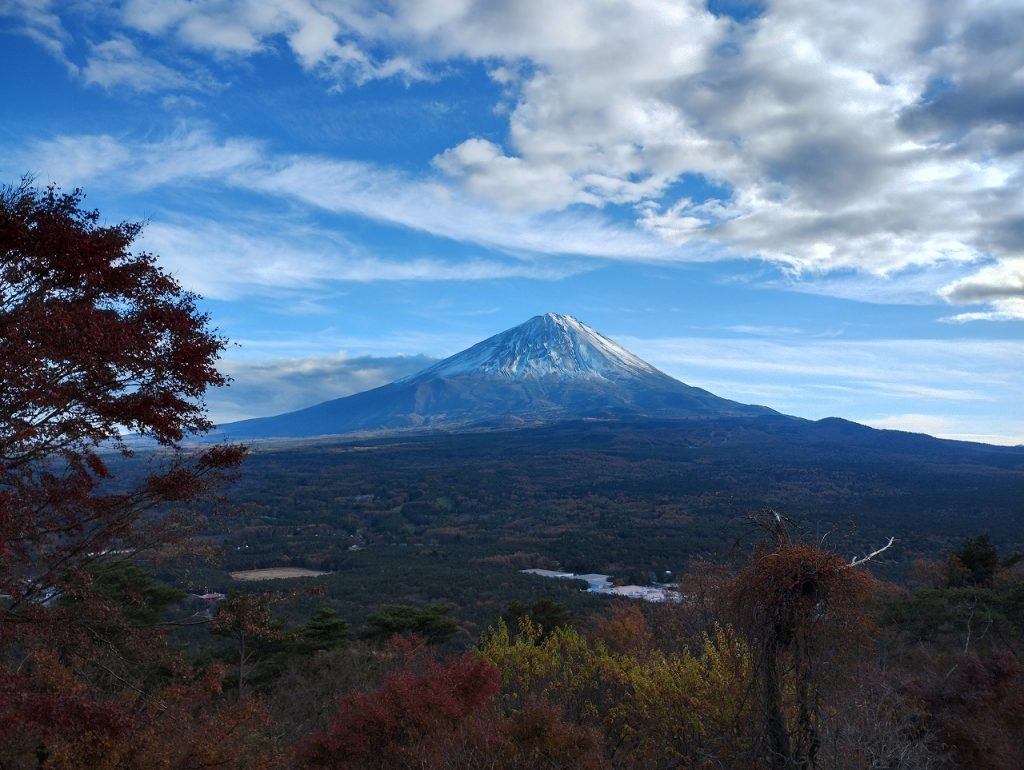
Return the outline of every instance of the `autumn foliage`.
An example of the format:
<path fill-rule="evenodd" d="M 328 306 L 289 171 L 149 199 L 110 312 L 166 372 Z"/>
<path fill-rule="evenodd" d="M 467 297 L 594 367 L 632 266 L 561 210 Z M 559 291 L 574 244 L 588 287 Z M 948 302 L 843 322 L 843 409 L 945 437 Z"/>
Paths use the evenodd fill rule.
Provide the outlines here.
<path fill-rule="evenodd" d="M 7 620 L 13 621 L 63 592 L 88 592 L 88 581 L 81 578 L 83 566 L 107 550 L 155 548 L 169 533 L 167 522 L 141 522 L 142 514 L 166 503 L 188 503 L 242 459 L 239 447 L 217 447 L 188 458 L 175 445 L 186 434 L 210 428 L 201 399 L 205 388 L 225 383 L 213 365 L 226 342 L 207 328 L 208 318 L 197 311 L 194 296 L 185 291 L 148 256 L 127 251 L 140 225 L 100 226 L 97 212 L 81 209 L 81 192 L 40 191 L 25 184 L 0 191 L 0 560 L 0 588 L 15 599 Z M 168 448 L 163 465 L 144 474 L 140 483 L 127 487 L 112 478 L 109 449 L 126 449 L 121 435 L 126 430 L 147 436 Z"/>
<path fill-rule="evenodd" d="M 141 514 L 162 504 L 188 502 L 241 460 L 240 448 L 219 446 L 189 458 L 175 444 L 185 435 L 210 429 L 201 397 L 207 387 L 225 384 L 214 364 L 226 341 L 208 328 L 208 318 L 196 309 L 196 298 L 156 265 L 154 256 L 128 251 L 141 226 L 134 223 L 100 226 L 98 212 L 81 209 L 81 192 L 40 191 L 28 185 L 0 190 L 0 510 L 0 586 L 22 606 L 66 585 L 81 565 L 105 550 L 155 546 L 168 527 L 139 528 Z M 127 450 L 121 435 L 127 430 L 150 438 L 168 449 L 163 464 L 144 474 L 141 483 L 126 487 L 111 477 L 110 449 Z"/>
<path fill-rule="evenodd" d="M 757 546 L 749 563 L 728 586 L 733 612 L 751 650 L 758 697 L 756 735 L 773 768 L 816 767 L 829 707 L 846 685 L 843 677 L 851 671 L 850 658 L 867 647 L 871 625 L 866 606 L 874 585 L 870 575 L 852 567 L 845 558 L 810 543 L 790 539 L 784 527 L 771 527 L 769 536 Z"/>
<path fill-rule="evenodd" d="M 600 770 L 607 767 L 596 731 L 564 719 L 558 707 L 534 701 L 511 713 L 503 710 L 499 699 L 501 672 L 490 662 L 471 653 L 442 662 L 427 661 L 418 671 L 407 670 L 393 674 L 376 690 L 345 695 L 328 729 L 307 738 L 296 750 L 297 764 L 304 767 L 338 770 L 411 770 L 424 767 L 469 770 L 488 768 L 495 770 L 575 768 L 582 770 Z"/>
<path fill-rule="evenodd" d="M 29 182 L 0 190 L 0 722 L 8 752 L 3 764 L 60 767 L 133 766 L 123 751 L 140 746 L 141 726 L 172 710 L 163 703 L 210 702 L 202 687 L 180 684 L 189 679 L 157 629 L 113 599 L 100 566 L 112 559 L 150 554 L 182 538 L 195 524 L 186 506 L 229 475 L 244 456 L 240 447 L 218 446 L 191 454 L 177 444 L 186 435 L 211 428 L 201 397 L 207 387 L 225 384 L 214 364 L 226 341 L 208 328 L 208 318 L 197 310 L 196 298 L 156 265 L 154 256 L 128 251 L 141 226 L 136 224 L 100 225 L 98 212 L 82 209 L 82 193 L 35 188 Z M 134 464 L 122 435 L 129 431 L 149 439 L 161 450 Z M 166 726 L 186 724 L 177 718 Z"/>
<path fill-rule="evenodd" d="M 326 733 L 312 736 L 300 752 L 304 765 L 329 768 L 371 767 L 399 768 L 420 766 L 421 758 L 442 751 L 472 714 L 489 703 L 498 692 L 499 672 L 480 658 L 467 657 L 445 663 L 428 662 L 422 673 L 402 672 L 390 676 L 379 690 L 369 693 L 353 693 L 345 697 L 332 727 Z"/>

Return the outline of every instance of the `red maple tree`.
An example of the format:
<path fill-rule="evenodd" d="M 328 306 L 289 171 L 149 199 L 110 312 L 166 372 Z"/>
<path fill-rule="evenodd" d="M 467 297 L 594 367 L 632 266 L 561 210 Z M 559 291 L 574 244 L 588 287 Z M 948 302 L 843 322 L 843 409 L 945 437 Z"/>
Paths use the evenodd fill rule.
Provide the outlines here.
<path fill-rule="evenodd" d="M 439 662 L 426 660 L 418 671 L 407 668 L 393 673 L 374 691 L 349 693 L 340 700 L 339 708 L 326 729 L 307 736 L 294 750 L 294 766 L 324 770 L 415 770 L 419 768 L 518 770 L 525 767 L 534 770 L 606 770 L 599 737 L 593 729 L 567 721 L 556 705 L 531 700 L 513 714 L 503 712 L 500 696 L 500 671 L 485 660 L 469 652 L 463 656 Z"/>
<path fill-rule="evenodd" d="M 189 531 L 187 504 L 232 473 L 245 453 L 240 446 L 219 445 L 188 452 L 179 444 L 184 437 L 211 429 L 202 397 L 206 388 L 226 383 L 214 365 L 226 342 L 197 308 L 197 297 L 184 289 L 147 254 L 128 250 L 142 227 L 134 223 L 102 225 L 97 212 L 82 208 L 83 193 L 37 188 L 25 180 L 18 186 L 0 188 L 0 694 L 0 721 L 37 734 L 44 754 L 47 734 L 73 732 L 81 714 L 93 733 L 113 732 L 127 723 L 123 691 L 141 692 L 125 662 L 145 655 L 148 642 L 133 639 L 152 630 L 135 628 L 94 586 L 92 566 L 115 553 L 125 559 L 161 547 Z M 136 458 L 123 437 L 130 432 L 149 439 L 153 445 Z"/>

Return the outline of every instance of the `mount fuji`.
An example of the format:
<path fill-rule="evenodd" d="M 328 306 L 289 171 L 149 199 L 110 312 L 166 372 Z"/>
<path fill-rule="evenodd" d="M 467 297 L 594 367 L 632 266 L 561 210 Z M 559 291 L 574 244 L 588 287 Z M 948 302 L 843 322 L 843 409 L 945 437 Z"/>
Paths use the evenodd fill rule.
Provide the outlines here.
<path fill-rule="evenodd" d="M 672 378 L 572 316 L 549 313 L 498 334 L 410 376 L 378 388 L 273 417 L 251 419 L 219 426 L 216 434 L 233 438 L 298 438 L 352 433 L 417 429 L 462 429 L 525 426 L 592 418 L 681 418 L 751 417 L 779 414 L 766 407 L 747 405 L 721 398 Z"/>

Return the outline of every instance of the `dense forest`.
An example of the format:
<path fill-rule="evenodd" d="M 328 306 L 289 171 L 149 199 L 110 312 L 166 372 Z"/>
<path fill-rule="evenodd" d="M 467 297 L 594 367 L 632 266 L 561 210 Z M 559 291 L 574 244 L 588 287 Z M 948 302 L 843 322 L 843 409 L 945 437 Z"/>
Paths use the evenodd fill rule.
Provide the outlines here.
<path fill-rule="evenodd" d="M 851 555 L 870 551 L 893 536 L 897 542 L 873 568 L 884 581 L 905 583 L 915 560 L 940 558 L 968 536 L 987 531 L 1005 552 L 1024 550 L 1020 505 L 1024 481 L 1024 450 L 949 443 L 900 433 L 908 448 L 836 441 L 829 425 L 824 435 L 800 433 L 800 442 L 747 420 L 576 423 L 508 431 L 255 444 L 228 496 L 207 506 L 206 543 L 217 550 L 216 560 L 162 572 L 161 576 L 197 592 L 238 590 L 231 570 L 291 566 L 328 571 L 319 581 L 333 608 L 358 622 L 378 602 L 452 603 L 471 634 L 489 626 L 509 601 L 541 598 L 556 589 L 517 570 L 536 567 L 606 574 L 626 584 L 673 580 L 695 559 L 728 562 L 749 551 L 757 537 L 749 525 L 749 514 L 772 506 L 798 521 L 809 535 Z M 560 597 L 581 611 L 595 607 L 596 598 L 587 595 Z M 879 432 L 864 430 L 867 443 Z"/>
<path fill-rule="evenodd" d="M 1021 552 L 1022 452 L 877 433 L 840 421 L 824 421 L 783 434 L 758 420 L 584 423 L 522 430 L 264 445 L 188 445 L 182 439 L 211 429 L 200 396 L 224 381 L 214 365 L 225 345 L 187 292 L 148 255 L 128 252 L 138 225 L 101 226 L 75 193 L 25 184 L 0 192 L 0 639 L 0 768 L 494 768 L 1004 768 L 1024 766 L 1024 575 Z M 672 583 L 679 600 L 651 604 L 589 593 L 582 582 L 521 574 L 529 566 L 606 573 L 618 581 Z M 237 580 L 232 571 L 300 566 L 327 574 L 273 582 Z M 149 438 L 148 448 L 131 448 L 124 430 Z"/>

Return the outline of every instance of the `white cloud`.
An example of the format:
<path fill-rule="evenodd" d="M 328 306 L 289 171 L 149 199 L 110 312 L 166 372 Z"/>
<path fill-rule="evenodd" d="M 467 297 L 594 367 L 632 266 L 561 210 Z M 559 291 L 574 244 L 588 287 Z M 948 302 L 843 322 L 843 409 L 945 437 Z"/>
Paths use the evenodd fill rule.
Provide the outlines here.
<path fill-rule="evenodd" d="M 322 3 L 309 0 L 219 0 L 199 5 L 182 0 L 128 0 L 123 7 L 123 21 L 129 28 L 156 36 L 172 36 L 191 49 L 209 52 L 219 56 L 241 57 L 271 50 L 281 38 L 305 70 L 324 74 L 340 82 L 351 80 L 359 83 L 378 78 L 401 75 L 414 80 L 423 76 L 414 63 L 403 56 L 374 57 L 353 38 L 365 23 L 355 8 L 349 8 L 347 3 Z"/>
<path fill-rule="evenodd" d="M 1015 321 L 1024 320 L 1024 299 L 1017 298 L 997 299 L 989 301 L 990 310 L 959 313 L 942 319 L 951 323 L 965 323 L 973 321 Z"/>
<path fill-rule="evenodd" d="M 184 128 L 156 141 L 142 141 L 111 135 L 61 135 L 51 139 L 33 142 L 14 153 L 10 165 L 31 168 L 41 177 L 67 187 L 73 187 L 91 183 L 111 189 L 127 189 L 137 191 L 172 185 L 207 185 L 220 182 L 229 172 L 236 173 L 243 169 L 263 165 L 263 143 L 247 139 L 214 140 L 206 131 Z"/>
<path fill-rule="evenodd" d="M 189 77 L 141 53 L 132 41 L 124 38 L 115 38 L 92 47 L 88 61 L 80 73 L 85 83 L 98 85 L 104 88 L 127 87 L 140 92 L 197 89 L 209 87 L 209 79 L 195 73 Z"/>
<path fill-rule="evenodd" d="M 593 197 L 575 193 L 573 180 L 560 166 L 553 164 L 544 167 L 526 165 L 521 159 L 505 156 L 498 145 L 482 139 L 471 139 L 434 157 L 434 165 L 449 175 L 462 181 L 465 189 L 471 196 L 494 201 L 502 208 L 531 210 L 562 209 L 571 202 L 597 202 Z"/>
<path fill-rule="evenodd" d="M 930 415 L 911 413 L 892 415 L 867 421 L 866 424 L 876 428 L 896 430 L 935 435 L 945 434 L 950 428 L 950 423 L 947 418 Z"/>
<path fill-rule="evenodd" d="M 225 359 L 217 367 L 233 380 L 229 387 L 207 391 L 207 403 L 213 422 L 220 423 L 284 413 L 373 388 L 419 371 L 436 360 L 422 356 L 350 356 L 344 353 L 327 355 L 267 359 L 256 361 Z"/>
<path fill-rule="evenodd" d="M 954 282 L 942 290 L 943 295 L 953 301 L 964 302 L 981 302 L 1002 299 L 1024 299 L 1024 256 L 1016 258 L 1008 258 L 999 263 L 985 267 L 972 276 Z"/>
<path fill-rule="evenodd" d="M 955 422 L 959 433 L 1024 434 L 1024 411 L 1017 392 L 1024 375 L 1024 344 L 1016 341 L 907 339 L 899 340 L 705 338 L 699 337 L 644 339 L 616 337 L 617 341 L 667 373 L 687 383 L 711 389 L 716 394 L 746 402 L 757 401 L 789 414 L 816 419 L 829 416 L 839 416 L 863 422 L 878 419 L 879 405 L 904 402 Z M 989 417 L 992 403 L 1015 405 L 1004 413 L 1004 426 L 980 424 Z"/>
<path fill-rule="evenodd" d="M 926 107 L 930 80 L 944 75 L 982 90 L 1001 82 L 1024 64 L 1024 55 L 1008 29 L 1024 30 L 1024 18 L 1009 6 L 1000 8 L 1002 45 L 986 45 L 986 10 L 954 2 L 940 21 L 926 2 L 866 3 L 841 7 L 805 0 L 772 3 L 759 20 L 739 27 L 709 15 L 703 3 L 631 2 L 580 2 L 557 3 L 463 3 L 437 28 L 423 23 L 436 10 L 432 4 L 403 6 L 390 21 L 409 38 L 428 41 L 444 53 L 532 62 L 510 120 L 508 153 L 492 145 L 484 156 L 462 163 L 468 143 L 452 149 L 447 164 L 470 194 L 511 206 L 560 208 L 573 203 L 643 203 L 639 222 L 680 245 L 714 239 L 740 255 L 768 258 L 802 274 L 849 268 L 885 277 L 913 266 L 971 262 L 986 254 L 1004 258 L 1023 245 L 1010 224 L 1024 215 L 1020 189 L 1021 160 L 979 139 L 977 149 L 940 138 L 950 119 L 937 118 L 937 128 L 909 130 L 907 116 Z M 717 209 L 690 202 L 658 199 L 663 189 L 685 174 L 702 175 L 732 191 Z M 972 129 L 989 119 L 967 107 L 959 117 Z"/>
<path fill-rule="evenodd" d="M 1024 257 L 1016 256 L 985 266 L 972 275 L 962 278 L 943 287 L 940 294 L 951 303 L 972 304 L 983 303 L 988 305 L 989 310 L 959 313 L 945 319 L 954 323 L 982 320 L 1006 321 L 1013 320 L 1024 320 Z"/>
<path fill-rule="evenodd" d="M 143 231 L 137 246 L 161 257 L 161 264 L 189 289 L 211 299 L 235 299 L 245 295 L 289 294 L 338 281 L 366 282 L 377 281 L 475 281 L 514 277 L 561 278 L 573 272 L 573 265 L 554 266 L 519 260 L 476 259 L 448 260 L 421 257 L 386 259 L 367 254 L 325 228 L 285 221 L 273 223 L 264 218 L 259 221 L 226 222 L 192 219 L 186 224 L 151 222 Z M 306 297 L 305 303 L 296 307 L 298 312 L 317 312 L 316 302 Z"/>
<path fill-rule="evenodd" d="M 355 214 L 393 225 L 424 231 L 433 235 L 499 249 L 518 254 L 562 254 L 621 259 L 670 259 L 674 249 L 654 238 L 614 224 L 595 214 L 556 214 L 497 211 L 430 177 L 416 177 L 369 163 L 300 155 L 274 156 L 262 143 L 247 139 L 215 140 L 207 131 L 184 128 L 161 140 L 141 142 L 110 136 L 62 136 L 32 144 L 13 155 L 8 172 L 16 174 L 19 168 L 34 168 L 41 177 L 69 187 L 88 184 L 91 189 L 132 189 L 137 191 L 176 186 L 209 188 L 221 185 L 300 202 L 335 214 Z M 533 273 L 556 277 L 579 270 L 565 265 L 534 266 Z"/>
<path fill-rule="evenodd" d="M 0 19 L 7 19 L 13 21 L 15 30 L 35 41 L 73 74 L 77 72 L 77 68 L 67 57 L 65 48 L 71 39 L 54 7 L 53 0 L 5 0 L 0 6 Z"/>
<path fill-rule="evenodd" d="M 1001 382 L 1024 366 L 1024 343 L 977 340 L 849 340 L 795 339 L 782 341 L 742 338 L 683 337 L 659 339 L 619 338 L 628 348 L 656 365 L 664 364 L 678 371 L 689 365 L 798 376 L 825 374 L 862 382 L 923 381 L 927 383 L 946 382 L 947 386 L 941 390 L 961 399 L 970 394 L 960 388 L 948 389 L 949 381 L 968 386 L 972 383 Z M 897 372 L 892 369 L 894 359 L 906 362 Z M 993 370 L 1002 372 L 997 377 L 992 374 Z"/>
<path fill-rule="evenodd" d="M 939 265 L 919 265 L 883 276 L 872 275 L 850 269 L 812 277 L 788 274 L 778 277 L 748 279 L 752 284 L 769 288 L 777 288 L 878 304 L 926 305 L 935 304 L 945 286 L 963 277 L 965 272 L 972 269 L 971 265 L 946 263 Z"/>
<path fill-rule="evenodd" d="M 496 211 L 435 180 L 418 178 L 369 164 L 307 157 L 292 157 L 270 172 L 233 177 L 232 182 L 271 194 L 288 196 L 332 212 L 354 213 L 380 221 L 424 231 L 434 235 L 511 251 L 541 254 L 571 254 L 624 259 L 666 259 L 672 251 L 666 245 L 627 228 L 613 225 L 597 216 L 576 213 L 564 216 Z"/>
<path fill-rule="evenodd" d="M 864 424 L 877 428 L 927 434 L 941 438 L 1011 446 L 1024 445 L 1024 421 L 1014 424 L 998 423 L 991 420 L 969 420 L 961 419 L 956 416 L 939 416 L 923 414 L 909 413 L 862 420 Z"/>
<path fill-rule="evenodd" d="M 433 158 L 442 180 L 334 159 L 286 158 L 234 175 L 234 183 L 440 235 L 508 249 L 648 258 L 705 259 L 728 255 L 769 260 L 810 285 L 836 271 L 853 271 L 881 280 L 937 269 L 962 277 L 977 264 L 995 264 L 977 279 L 991 284 L 985 309 L 951 315 L 952 320 L 1021 319 L 1015 288 L 1013 263 L 1024 251 L 1024 143 L 1019 130 L 1024 91 L 1024 8 L 1011 0 L 988 3 L 872 0 L 846 5 L 812 0 L 776 0 L 746 24 L 714 16 L 700 0 L 458 0 L 437 0 L 384 4 L 353 0 L 212 0 L 128 0 L 121 8 L 124 38 L 90 65 L 95 82 L 133 82 L 146 89 L 175 81 L 163 64 L 138 60 L 129 35 L 176 42 L 186 53 L 211 52 L 223 63 L 284 47 L 304 68 L 341 87 L 382 77 L 441 77 L 453 61 L 478 60 L 502 87 L 509 129 L 502 145 L 470 134 Z M 14 11 L 26 32 L 58 51 L 66 34 L 51 6 L 17 2 Z M 636 207 L 633 233 L 578 213 L 611 205 Z M 940 295 L 954 303 L 972 303 L 966 284 Z M 335 175 L 321 190 L 306 185 L 326 181 L 324 165 Z M 694 179 L 715 185 L 709 190 L 686 188 Z"/>
<path fill-rule="evenodd" d="M 290 290 L 311 287 L 332 273 L 333 262 L 329 253 L 304 248 L 292 239 L 263 233 L 255 234 L 250 226 L 230 226 L 223 223 L 192 220 L 187 225 L 154 222 L 147 225 L 137 243 L 138 247 L 160 256 L 162 266 L 177 277 L 187 288 L 211 299 L 233 299 L 256 290 Z M 344 255 L 348 250 L 344 244 L 334 243 L 335 249 Z"/>
<path fill-rule="evenodd" d="M 843 268 L 883 278 L 921 267 L 965 265 L 983 258 L 1008 259 L 1024 247 L 1018 223 L 1023 215 L 1021 147 L 1008 148 L 1017 121 L 1008 105 L 1021 102 L 1023 84 L 1012 76 L 1024 66 L 1024 50 L 1014 43 L 1024 31 L 1024 15 L 1010 3 L 991 8 L 953 1 L 938 15 L 927 2 L 835 4 L 793 0 L 773 3 L 758 20 L 739 26 L 711 17 L 701 3 L 618 2 L 539 4 L 462 3 L 439 30 L 416 24 L 414 11 L 395 13 L 399 29 L 429 39 L 438 51 L 506 60 L 527 59 L 505 149 L 471 139 L 441 155 L 437 162 L 475 196 L 529 209 L 580 204 L 637 203 L 639 225 L 684 248 L 700 245 L 703 256 L 710 240 L 740 256 L 760 256 L 784 266 L 803 281 Z M 685 175 L 699 175 L 729 190 L 729 197 L 712 207 L 700 199 L 660 197 L 669 184 Z M 948 79 L 956 98 L 937 99 L 930 94 L 936 79 Z M 513 70 L 495 68 L 504 84 Z"/>

